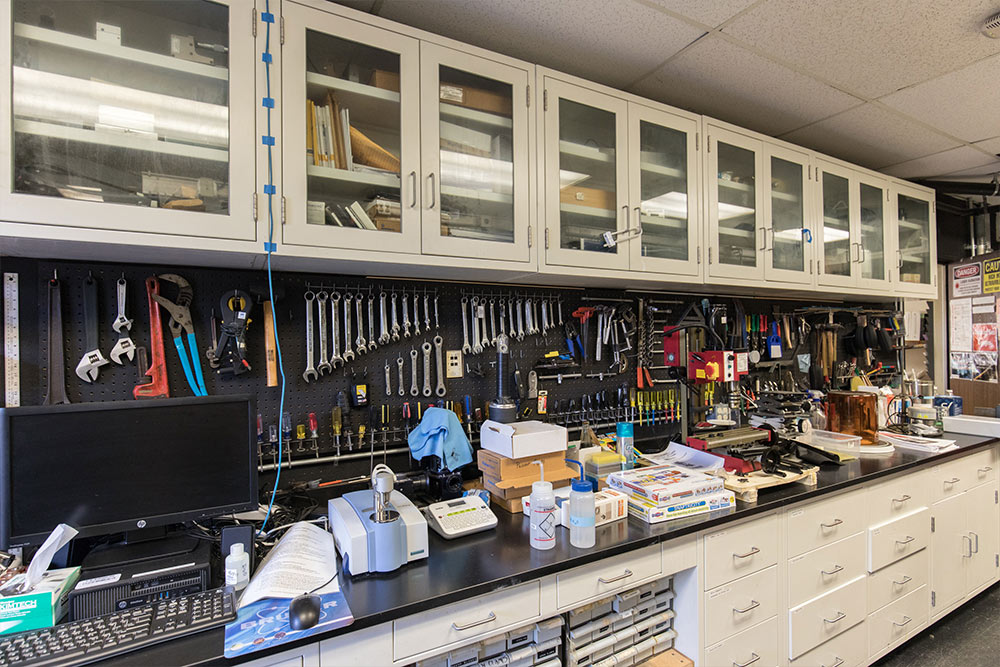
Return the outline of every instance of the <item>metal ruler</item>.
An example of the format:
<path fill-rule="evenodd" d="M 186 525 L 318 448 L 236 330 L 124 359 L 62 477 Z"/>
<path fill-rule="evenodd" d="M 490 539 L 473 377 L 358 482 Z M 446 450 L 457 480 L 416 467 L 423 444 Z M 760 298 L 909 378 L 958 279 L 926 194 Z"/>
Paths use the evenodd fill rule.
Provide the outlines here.
<path fill-rule="evenodd" d="M 18 289 L 18 273 L 3 273 L 4 337 L 5 407 L 15 407 L 20 405 L 19 350 Z"/>

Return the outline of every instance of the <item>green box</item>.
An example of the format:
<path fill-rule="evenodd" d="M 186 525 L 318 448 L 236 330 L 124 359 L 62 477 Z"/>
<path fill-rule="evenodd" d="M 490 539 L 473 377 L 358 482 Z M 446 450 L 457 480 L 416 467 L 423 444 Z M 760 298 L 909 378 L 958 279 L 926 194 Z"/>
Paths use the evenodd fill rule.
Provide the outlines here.
<path fill-rule="evenodd" d="M 50 627 L 54 625 L 66 614 L 68 605 L 68 595 L 79 578 L 81 568 L 73 567 L 46 571 L 42 579 L 31 592 L 16 595 L 0 597 L 0 635 Z M 12 589 L 26 576 L 22 572 L 11 579 L 9 585 Z"/>

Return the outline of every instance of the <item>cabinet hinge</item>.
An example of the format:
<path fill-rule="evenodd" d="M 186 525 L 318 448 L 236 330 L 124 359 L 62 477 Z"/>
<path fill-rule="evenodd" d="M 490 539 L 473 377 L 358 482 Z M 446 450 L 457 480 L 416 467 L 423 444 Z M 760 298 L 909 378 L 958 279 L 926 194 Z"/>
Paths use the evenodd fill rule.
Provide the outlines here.
<path fill-rule="evenodd" d="M 811 182 L 812 178 L 812 168 L 810 164 L 808 167 L 808 178 Z"/>
<path fill-rule="evenodd" d="M 935 532 L 935 517 L 932 516 L 931 519 L 931 531 L 932 533 Z"/>
<path fill-rule="evenodd" d="M 931 591 L 931 603 L 932 607 L 936 606 L 936 593 L 935 591 Z"/>
<path fill-rule="evenodd" d="M 543 110 L 546 111 L 548 110 L 548 93 L 547 89 L 543 91 Z"/>
<path fill-rule="evenodd" d="M 1000 504 L 1000 491 L 995 491 L 995 504 Z"/>
<path fill-rule="evenodd" d="M 253 7 L 252 12 L 252 36 L 255 37 L 257 36 L 257 9 Z"/>
<path fill-rule="evenodd" d="M 696 248 L 696 254 L 697 264 L 700 265 L 701 263 L 701 248 L 699 244 Z"/>
<path fill-rule="evenodd" d="M 256 221 L 258 220 L 258 206 L 257 193 L 256 191 L 252 193 L 252 210 L 253 220 Z"/>
<path fill-rule="evenodd" d="M 285 42 L 285 20 L 284 16 L 281 16 L 279 25 L 280 25 L 279 33 L 280 35 L 280 43 L 282 46 Z"/>
<path fill-rule="evenodd" d="M 530 108 L 531 94 L 531 89 L 530 84 L 526 86 L 526 107 Z"/>
<path fill-rule="evenodd" d="M 695 147 L 697 152 L 699 149 L 699 142 L 700 136 L 699 138 L 699 133 L 695 132 Z"/>
<path fill-rule="evenodd" d="M 706 149 L 708 153 L 711 153 L 711 136 L 712 135 L 708 134 L 706 140 Z"/>
<path fill-rule="evenodd" d="M 532 226 L 529 225 L 527 230 L 528 234 L 528 248 L 532 247 L 533 243 L 533 230 Z"/>
<path fill-rule="evenodd" d="M 284 225 L 286 221 L 286 201 L 284 196 L 282 194 L 281 199 L 281 224 Z"/>
<path fill-rule="evenodd" d="M 1000 567 L 1000 554 L 995 554 L 995 567 Z"/>
<path fill-rule="evenodd" d="M 708 264 L 711 265 L 712 263 L 712 249 L 711 245 L 708 249 Z"/>
<path fill-rule="evenodd" d="M 550 237 L 549 231 L 550 231 L 547 227 L 544 234 L 545 248 L 545 249 L 549 249 L 549 235 Z"/>
<path fill-rule="evenodd" d="M 809 262 L 809 272 L 811 276 L 813 273 L 813 259 L 810 259 Z"/>

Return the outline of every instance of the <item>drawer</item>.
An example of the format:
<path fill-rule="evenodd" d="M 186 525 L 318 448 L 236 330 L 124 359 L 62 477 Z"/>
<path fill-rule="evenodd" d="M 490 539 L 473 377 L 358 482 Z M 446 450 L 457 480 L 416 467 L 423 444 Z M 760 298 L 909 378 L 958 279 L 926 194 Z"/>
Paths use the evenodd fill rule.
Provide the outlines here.
<path fill-rule="evenodd" d="M 859 667 L 867 663 L 867 624 L 863 622 L 852 627 L 848 630 L 822 644 L 789 663 L 791 667 Z"/>
<path fill-rule="evenodd" d="M 926 584 L 929 577 L 929 558 L 930 548 L 922 550 L 890 565 L 869 576 L 868 583 L 868 612 L 874 612 L 889 603 L 900 598 Z"/>
<path fill-rule="evenodd" d="M 993 449 L 992 448 L 964 457 L 969 464 L 967 468 L 969 483 L 966 488 L 970 488 L 980 484 L 994 480 L 997 476 L 996 469 L 997 465 L 995 458 Z"/>
<path fill-rule="evenodd" d="M 887 480 L 874 485 L 867 490 L 868 527 L 878 525 L 907 514 L 914 510 L 930 504 L 927 476 L 923 471 Z"/>
<path fill-rule="evenodd" d="M 709 590 L 725 583 L 763 569 L 777 563 L 777 515 L 773 515 L 744 524 L 736 525 L 704 536 L 705 570 L 705 589 Z"/>
<path fill-rule="evenodd" d="M 864 533 L 860 532 L 855 535 L 788 560 L 788 593 L 790 607 L 798 605 L 834 589 L 866 572 L 866 542 Z"/>
<path fill-rule="evenodd" d="M 777 611 L 777 567 L 772 567 L 765 570 L 726 584 L 710 591 L 706 595 L 705 608 L 705 644 L 710 645 L 718 642 L 776 615 Z"/>
<path fill-rule="evenodd" d="M 892 644 L 897 642 L 919 628 L 927 621 L 929 604 L 928 595 L 928 587 L 925 585 L 911 592 L 870 615 L 868 619 L 869 641 L 869 656 L 873 656 Z"/>
<path fill-rule="evenodd" d="M 710 666 L 765 667 L 776 667 L 778 660 L 777 618 L 775 617 L 705 649 L 705 663 Z"/>
<path fill-rule="evenodd" d="M 520 625 L 539 616 L 541 603 L 540 582 L 536 580 L 523 585 L 483 595 L 426 612 L 415 614 L 393 622 L 393 659 L 399 660 L 426 651 L 444 647 L 454 642 L 469 641 L 494 634 L 501 630 Z"/>
<path fill-rule="evenodd" d="M 803 553 L 837 541 L 864 530 L 868 526 L 865 522 L 865 492 L 856 490 L 790 510 L 786 514 L 786 531 L 789 556 L 796 556 Z"/>
<path fill-rule="evenodd" d="M 866 612 L 866 585 L 865 576 L 861 576 L 836 589 L 810 601 L 789 610 L 789 658 L 794 659 L 826 641 L 842 633 L 864 620 Z"/>
<path fill-rule="evenodd" d="M 996 466 L 992 449 L 988 449 L 944 463 L 931 469 L 927 474 L 929 481 L 931 495 L 930 499 L 931 503 L 953 496 L 981 483 L 991 481 L 996 478 Z"/>
<path fill-rule="evenodd" d="M 560 609 L 571 608 L 598 596 L 610 594 L 635 585 L 643 581 L 661 574 L 661 548 L 659 544 L 650 546 L 569 570 L 557 575 L 557 604 Z"/>
<path fill-rule="evenodd" d="M 899 560 L 924 548 L 928 545 L 930 534 L 930 509 L 924 508 L 905 516 L 868 529 L 868 571 L 874 572 L 889 564 Z"/>

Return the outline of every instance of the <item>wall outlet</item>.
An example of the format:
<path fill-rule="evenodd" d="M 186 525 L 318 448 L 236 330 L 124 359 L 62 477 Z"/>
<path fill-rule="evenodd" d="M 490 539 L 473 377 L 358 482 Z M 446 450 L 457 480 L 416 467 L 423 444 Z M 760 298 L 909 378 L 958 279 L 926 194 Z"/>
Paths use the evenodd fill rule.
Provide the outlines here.
<path fill-rule="evenodd" d="M 461 350 L 446 350 L 446 378 L 450 379 L 455 378 L 461 378 L 464 376 L 463 367 L 463 354 Z"/>

